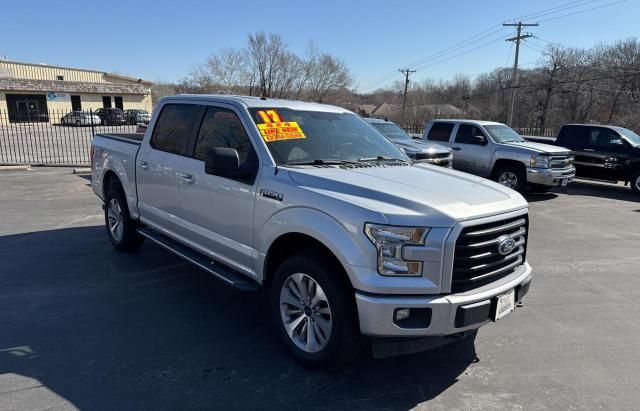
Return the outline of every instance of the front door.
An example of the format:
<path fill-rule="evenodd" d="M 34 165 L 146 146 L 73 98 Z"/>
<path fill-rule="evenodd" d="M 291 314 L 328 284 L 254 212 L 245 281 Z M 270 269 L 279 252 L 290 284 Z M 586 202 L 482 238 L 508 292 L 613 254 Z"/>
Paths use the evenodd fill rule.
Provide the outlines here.
<path fill-rule="evenodd" d="M 451 147 L 454 152 L 454 168 L 477 175 L 489 175 L 491 166 L 490 162 L 491 150 L 486 146 L 488 140 L 485 134 L 479 127 L 469 124 L 459 124 Z M 479 137 L 485 138 L 483 144 L 479 139 Z"/>
<path fill-rule="evenodd" d="M 617 180 L 625 178 L 623 177 L 624 158 L 621 162 L 620 156 L 624 157 L 625 143 L 618 133 L 608 128 L 602 127 L 591 127 L 586 135 L 587 139 L 586 143 L 580 154 L 576 154 L 575 161 L 584 171 L 583 175 L 593 178 L 605 180 Z"/>
<path fill-rule="evenodd" d="M 181 225 L 176 217 L 178 213 L 178 174 L 181 169 L 195 122 L 200 109 L 198 105 L 180 104 L 169 103 L 163 106 L 155 123 L 150 142 L 143 144 L 137 157 L 136 172 L 138 195 L 138 207 L 142 221 L 171 236 L 176 237 L 181 230 Z"/>
<path fill-rule="evenodd" d="M 180 216 L 189 232 L 189 241 L 203 247 L 202 251 L 221 261 L 247 273 L 251 273 L 251 255 L 253 248 L 253 217 L 256 192 L 255 183 L 259 167 L 258 156 L 239 114 L 230 106 L 208 106 L 196 135 L 195 145 L 192 155 L 183 160 L 179 181 L 179 202 Z M 237 150 L 240 164 L 240 168 L 237 173 L 225 174 L 206 173 L 205 168 L 205 160 L 215 148 L 232 148 Z"/>

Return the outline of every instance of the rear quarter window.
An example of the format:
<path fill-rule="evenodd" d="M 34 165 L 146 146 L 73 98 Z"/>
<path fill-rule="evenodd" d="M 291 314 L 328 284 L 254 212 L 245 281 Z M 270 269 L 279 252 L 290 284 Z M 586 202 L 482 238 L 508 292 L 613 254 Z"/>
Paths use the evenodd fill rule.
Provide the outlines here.
<path fill-rule="evenodd" d="M 435 122 L 431 127 L 428 133 L 427 138 L 428 140 L 435 141 L 448 142 L 450 138 L 454 125 L 453 123 Z"/>
<path fill-rule="evenodd" d="M 577 145 L 585 145 L 588 140 L 588 135 L 591 127 L 581 126 L 563 126 L 560 131 L 558 138 L 558 142 L 566 144 Z"/>

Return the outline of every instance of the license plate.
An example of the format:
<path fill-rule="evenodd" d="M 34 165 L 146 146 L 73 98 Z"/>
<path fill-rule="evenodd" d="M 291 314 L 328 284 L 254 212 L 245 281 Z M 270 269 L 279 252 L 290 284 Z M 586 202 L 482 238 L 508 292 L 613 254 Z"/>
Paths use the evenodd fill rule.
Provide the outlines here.
<path fill-rule="evenodd" d="M 494 321 L 497 321 L 504 317 L 510 313 L 515 309 L 515 290 L 513 289 L 508 292 L 498 297 L 496 308 Z"/>
<path fill-rule="evenodd" d="M 569 179 L 564 179 L 562 180 L 561 181 L 561 185 L 562 187 L 566 187 L 568 185 Z"/>

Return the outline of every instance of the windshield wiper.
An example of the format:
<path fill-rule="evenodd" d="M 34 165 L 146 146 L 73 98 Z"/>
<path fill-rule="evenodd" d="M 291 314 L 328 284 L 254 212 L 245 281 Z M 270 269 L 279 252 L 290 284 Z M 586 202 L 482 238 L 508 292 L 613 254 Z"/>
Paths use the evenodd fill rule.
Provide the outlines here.
<path fill-rule="evenodd" d="M 358 164 L 358 162 L 346 160 L 330 159 L 313 159 L 315 160 L 293 161 L 284 163 L 279 165 L 285 166 L 292 165 L 336 165 L 349 164 L 353 165 L 354 164 Z"/>
<path fill-rule="evenodd" d="M 358 161 L 361 162 L 382 161 L 395 161 L 407 163 L 407 160 L 398 158 L 383 156 L 377 156 L 375 157 L 363 158 L 359 158 Z"/>

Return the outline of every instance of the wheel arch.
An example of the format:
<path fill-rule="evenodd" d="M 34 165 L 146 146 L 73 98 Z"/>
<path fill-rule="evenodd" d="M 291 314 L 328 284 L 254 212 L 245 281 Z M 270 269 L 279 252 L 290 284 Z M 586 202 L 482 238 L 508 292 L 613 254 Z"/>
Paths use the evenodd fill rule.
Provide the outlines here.
<path fill-rule="evenodd" d="M 501 158 L 496 160 L 492 169 L 491 174 L 491 178 L 496 178 L 498 171 L 505 167 L 510 166 L 517 168 L 522 171 L 526 174 L 526 167 L 521 161 L 510 159 Z"/>

